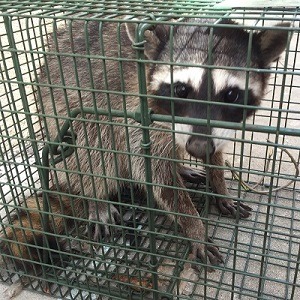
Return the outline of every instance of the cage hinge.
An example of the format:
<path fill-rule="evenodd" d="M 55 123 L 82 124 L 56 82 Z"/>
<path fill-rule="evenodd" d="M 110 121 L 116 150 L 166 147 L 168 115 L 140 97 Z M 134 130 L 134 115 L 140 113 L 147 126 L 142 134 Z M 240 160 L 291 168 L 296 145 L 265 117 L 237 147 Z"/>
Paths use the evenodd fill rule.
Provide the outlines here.
<path fill-rule="evenodd" d="M 50 151 L 53 155 L 57 156 L 53 161 L 54 165 L 62 161 L 67 157 L 73 154 L 75 149 L 72 145 L 76 145 L 75 144 L 77 137 L 76 133 L 69 130 L 62 135 L 60 135 L 54 140 L 55 144 L 50 145 Z"/>

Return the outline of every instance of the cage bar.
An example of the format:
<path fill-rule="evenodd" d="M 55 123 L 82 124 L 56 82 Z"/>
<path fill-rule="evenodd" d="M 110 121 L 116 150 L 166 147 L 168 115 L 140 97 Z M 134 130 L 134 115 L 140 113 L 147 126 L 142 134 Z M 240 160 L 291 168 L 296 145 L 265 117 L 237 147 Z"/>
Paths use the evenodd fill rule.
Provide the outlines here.
<path fill-rule="evenodd" d="M 299 177 L 300 145 L 300 115 L 299 4 L 292 1 L 283 6 L 275 0 L 269 5 L 246 1 L 243 7 L 236 7 L 229 1 L 188 1 L 184 0 L 168 1 L 128 0 L 58 1 L 23 0 L 0 2 L 0 190 L 1 200 L 0 211 L 1 281 L 9 285 L 21 282 L 24 288 L 61 298 L 75 299 L 300 299 L 299 279 L 300 193 Z M 181 101 L 174 92 L 179 80 L 176 71 L 189 69 L 207 75 L 207 81 L 200 86 L 207 91 L 205 97 L 188 97 L 184 105 L 201 105 L 206 109 L 205 119 L 179 114 L 177 108 Z M 207 128 L 191 135 L 211 141 L 227 140 L 224 164 L 214 165 L 208 147 L 202 161 L 185 153 L 183 157 L 177 156 L 178 136 L 190 135 L 192 128 Z M 276 29 L 286 33 L 287 40 L 283 54 L 266 69 L 251 63 L 257 32 Z M 191 254 L 193 243 L 200 242 L 183 234 L 185 228 L 180 227 L 180 220 L 188 217 L 197 225 L 200 219 L 205 230 L 202 245 L 210 245 L 211 237 L 222 254 L 224 262 L 211 268 L 208 258 L 194 260 Z M 217 63 L 215 37 L 235 28 L 243 29 L 248 34 L 243 50 L 245 63 Z M 200 63 L 195 59 L 180 60 L 176 43 L 177 26 L 186 26 L 191 31 L 207 31 L 207 58 Z M 239 74 L 243 85 L 243 103 L 220 102 L 215 93 L 218 83 L 214 80 L 216 74 Z M 215 170 L 224 171 L 231 199 L 237 201 L 236 214 L 230 218 L 219 212 L 217 201 L 228 196 L 218 194 L 212 187 L 209 174 Z M 146 43 L 158 26 L 162 26 L 171 45 L 166 54 L 150 58 Z M 246 118 L 248 110 L 257 108 L 255 104 L 250 104 L 255 78 L 268 73 L 269 79 L 259 107 L 254 114 Z M 213 118 L 215 108 L 221 111 L 225 108 L 243 110 L 241 122 Z M 154 64 L 162 70 L 157 80 L 169 82 L 170 94 L 158 92 L 151 78 Z M 180 196 L 188 193 L 200 215 L 188 215 L 180 210 Z M 197 181 L 180 179 L 185 184 L 175 183 L 182 167 L 193 168 L 201 178 Z M 174 198 L 174 209 L 167 210 L 155 199 L 161 190 Z M 130 50 L 135 55 L 129 56 L 123 33 L 125 22 L 135 28 Z M 170 114 L 151 108 L 151 100 L 170 104 Z M 158 172 L 170 172 L 170 180 L 164 183 L 158 181 Z M 170 138 L 157 151 L 153 150 L 160 136 Z M 243 204 L 252 208 L 249 218 L 239 218 L 243 212 Z M 136 77 L 128 78 L 128 65 L 136 67 Z M 106 218 L 99 217 L 102 207 L 107 207 Z M 211 128 L 217 128 L 221 134 L 214 136 Z M 236 131 L 234 136 L 225 136 L 228 130 Z M 90 207 L 94 207 L 95 219 L 91 218 Z M 288 21 L 291 26 L 282 25 L 273 25 Z M 136 107 L 128 106 L 136 98 Z M 167 69 L 169 76 L 160 75 Z M 24 254 L 16 258 L 16 251 Z"/>

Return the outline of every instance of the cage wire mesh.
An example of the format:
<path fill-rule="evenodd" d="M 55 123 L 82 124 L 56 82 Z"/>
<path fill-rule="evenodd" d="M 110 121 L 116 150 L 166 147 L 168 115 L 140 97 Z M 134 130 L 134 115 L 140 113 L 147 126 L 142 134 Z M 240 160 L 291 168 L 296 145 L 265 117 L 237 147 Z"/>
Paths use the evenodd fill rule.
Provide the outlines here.
<path fill-rule="evenodd" d="M 1 2 L 0 25 L 1 60 L 0 113 L 1 257 L 1 280 L 9 284 L 21 282 L 23 286 L 61 298 L 72 299 L 300 299 L 298 274 L 299 266 L 300 187 L 297 175 L 300 143 L 300 112 L 299 7 L 256 8 L 230 8 L 222 1 L 53 1 L 17 1 Z M 250 62 L 257 32 L 266 31 L 282 21 L 291 25 L 278 25 L 286 40 L 281 58 L 265 68 L 263 60 L 258 67 Z M 178 140 L 186 142 L 192 126 L 202 129 L 193 135 L 217 143 L 222 138 L 229 141 L 224 149 L 225 163 L 214 163 L 208 158 L 211 150 L 208 142 L 203 160 L 188 155 L 178 156 Z M 217 204 L 223 198 L 210 177 L 214 169 L 225 171 L 226 183 L 232 198 L 238 202 L 232 217 L 221 214 Z M 200 63 L 197 52 L 178 47 L 178 24 L 189 29 L 182 32 L 205 32 L 207 38 L 204 47 L 194 46 L 208 55 Z M 244 45 L 237 40 L 246 34 L 233 35 L 236 54 L 227 61 L 225 53 L 216 51 L 213 37 L 237 28 L 247 33 Z M 211 268 L 206 249 L 204 258 L 194 260 L 191 254 L 194 243 L 210 244 L 210 236 L 221 252 L 224 261 Z M 222 85 L 229 85 L 231 96 L 242 84 L 243 99 L 241 120 L 236 121 L 236 101 L 216 103 L 215 90 L 228 88 Z M 246 120 L 247 110 L 262 86 L 260 74 L 270 74 L 258 110 Z M 192 86 L 177 83 L 200 84 L 203 76 L 205 96 L 195 93 L 182 103 L 179 96 Z M 154 28 L 161 28 L 164 38 L 171 42 L 165 55 L 154 54 L 163 48 L 162 40 L 147 49 L 147 42 L 153 42 L 160 34 Z M 181 195 L 191 200 L 199 216 L 181 207 Z M 199 118 L 196 111 L 189 115 L 184 113 L 199 102 L 207 112 Z M 224 112 L 223 105 L 229 113 L 229 120 L 213 118 L 214 110 Z M 218 131 L 218 138 L 212 136 L 214 127 L 227 129 Z M 201 233 L 202 239 L 187 233 L 194 230 Z M 252 208 L 250 217 L 245 209 L 242 203 Z M 234 136 L 227 135 L 229 129 L 237 130 Z M 191 166 L 194 176 L 187 176 Z M 266 50 L 271 53 L 276 44 Z M 151 100 L 158 106 L 151 107 Z"/>

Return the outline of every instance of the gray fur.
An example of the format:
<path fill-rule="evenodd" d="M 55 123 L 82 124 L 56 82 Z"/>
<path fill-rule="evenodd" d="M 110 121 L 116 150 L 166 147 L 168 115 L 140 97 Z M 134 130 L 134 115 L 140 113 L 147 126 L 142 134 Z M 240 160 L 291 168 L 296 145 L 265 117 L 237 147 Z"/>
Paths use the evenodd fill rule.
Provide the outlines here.
<path fill-rule="evenodd" d="M 110 108 L 117 109 L 135 110 L 139 104 L 139 97 L 127 95 L 124 108 L 122 97 L 113 93 L 121 91 L 131 94 L 138 94 L 138 83 L 136 63 L 128 61 L 122 63 L 122 73 L 118 61 L 108 59 L 117 58 L 135 59 L 136 55 L 132 45 L 134 38 L 135 27 L 133 23 L 128 24 L 106 23 L 101 27 L 95 20 L 87 25 L 82 21 L 72 21 L 64 28 L 57 30 L 57 40 L 50 39 L 49 52 L 59 52 L 59 55 L 47 55 L 38 83 L 51 84 L 53 87 L 40 87 L 40 112 L 51 115 L 45 118 L 45 126 L 50 134 L 49 139 L 53 140 L 57 135 L 58 129 L 63 123 L 68 111 L 78 107 Z M 55 195 L 55 189 L 75 195 L 98 199 L 89 201 L 89 220 L 94 221 L 101 221 L 103 225 L 118 222 L 120 217 L 116 208 L 110 205 L 110 215 L 107 202 L 100 201 L 110 199 L 111 194 L 117 193 L 119 187 L 125 186 L 126 178 L 138 182 L 145 182 L 145 164 L 141 147 L 142 131 L 139 124 L 130 120 L 128 131 L 123 118 L 113 118 L 114 126 L 104 124 L 109 118 L 102 116 L 84 115 L 89 122 L 76 120 L 71 124 L 77 135 L 77 152 L 56 167 L 67 171 L 57 171 L 57 180 L 53 187 Z M 183 178 L 194 176 L 186 167 L 174 163 L 168 159 L 182 159 L 186 150 L 198 158 L 207 159 L 204 149 L 211 149 L 210 164 L 219 166 L 223 164 L 222 152 L 214 152 L 214 145 L 208 146 L 209 140 L 191 135 L 185 149 L 184 145 L 172 141 L 172 133 L 154 130 L 170 128 L 170 124 L 152 123 L 150 134 L 152 142 L 151 153 L 156 158 L 152 159 L 153 190 L 156 203 L 166 211 L 180 213 L 177 219 L 182 228 L 183 235 L 194 240 L 192 254 L 205 261 L 205 246 L 211 263 L 216 265 L 223 260 L 218 248 L 211 244 L 204 245 L 206 233 L 197 211 L 185 189 L 173 190 L 173 186 L 185 188 Z M 216 29 L 210 46 L 209 30 L 205 21 L 193 19 L 192 22 L 199 22 L 199 26 L 175 26 L 174 31 L 173 59 L 177 63 L 187 63 L 208 64 L 245 67 L 246 62 L 249 34 L 238 27 L 229 29 Z M 146 31 L 145 52 L 148 59 L 170 62 L 169 27 L 165 25 L 158 25 L 151 31 Z M 266 51 L 269 47 L 266 43 L 261 50 L 261 35 L 254 35 L 251 67 L 267 68 L 271 62 L 280 55 L 286 42 L 287 33 L 273 34 L 270 41 L 281 40 L 281 46 L 268 58 Z M 175 113 L 179 115 L 206 119 L 207 106 L 203 101 L 193 104 L 185 99 L 175 104 Z M 153 84 L 162 72 L 167 72 L 170 68 L 166 65 L 147 65 L 148 93 L 159 95 L 158 85 Z M 225 183 L 223 171 L 212 167 L 209 171 L 211 185 L 214 191 L 223 195 L 228 195 Z M 251 82 L 260 82 L 252 104 L 257 106 L 266 86 L 267 74 L 250 72 Z M 222 212 L 235 215 L 237 211 L 236 205 L 229 199 L 222 197 L 218 204 Z M 161 99 L 149 99 L 149 106 L 157 113 L 169 114 L 168 108 Z M 195 99 L 204 100 L 207 96 L 207 86 L 200 77 L 199 89 L 190 94 Z M 216 107 L 212 119 L 223 120 L 226 116 L 222 109 Z M 211 134 L 205 126 L 194 126 L 192 130 L 196 133 Z M 248 216 L 250 208 L 242 204 L 240 208 L 242 218 Z M 94 225 L 94 237 L 96 240 L 101 232 L 99 225 Z M 208 59 L 208 49 L 213 50 L 211 63 Z M 215 83 L 214 101 L 219 101 Z M 137 183 L 137 188 L 144 190 L 146 185 Z M 78 210 L 76 216 L 83 216 L 84 210 Z M 109 178 L 116 176 L 124 180 L 117 181 Z M 104 226 L 104 233 L 109 234 L 108 226 Z M 109 95 L 98 90 L 110 90 Z M 121 151 L 115 155 L 108 150 Z M 117 44 L 119 34 L 121 38 L 121 45 Z M 122 88 L 121 75 L 125 81 Z M 91 87 L 93 92 L 83 90 Z M 85 55 L 94 55 L 88 60 Z M 99 149 L 104 149 L 102 158 Z M 106 59 L 102 60 L 101 55 L 105 55 Z M 125 143 L 128 135 L 129 143 Z M 63 214 L 68 211 L 65 207 Z M 69 87 L 80 88 L 74 90 Z M 228 23 L 235 26 L 233 22 Z"/>
<path fill-rule="evenodd" d="M 84 173 L 99 175 L 104 174 L 108 177 L 132 178 L 136 181 L 145 181 L 144 174 L 145 167 L 143 158 L 133 154 L 143 154 L 139 143 L 142 139 L 142 132 L 137 123 L 130 121 L 136 128 L 129 128 L 127 133 L 125 127 L 100 125 L 92 123 L 86 123 L 86 130 L 83 129 L 81 122 L 74 121 L 74 129 L 78 136 L 77 141 L 78 146 L 87 146 L 129 152 L 133 155 L 119 154 L 104 152 L 104 167 L 98 151 L 90 151 L 78 148 L 77 155 L 67 159 L 65 167 L 69 170 L 79 170 Z M 191 63 L 246 67 L 249 36 L 247 32 L 237 28 L 224 29 L 220 28 L 215 28 L 212 43 L 210 43 L 210 33 L 204 21 L 200 21 L 198 26 L 178 26 L 174 28 L 173 45 L 173 58 L 176 63 Z M 123 74 L 120 73 L 118 62 L 105 60 L 108 86 L 105 85 L 103 63 L 102 59 L 91 59 L 92 79 L 89 75 L 89 66 L 85 58 L 76 58 L 77 66 L 75 67 L 72 58 L 62 57 L 61 62 L 66 86 L 76 86 L 75 73 L 79 75 L 79 83 L 81 88 L 107 89 L 112 91 L 109 97 L 111 108 L 118 109 L 123 109 L 121 98 L 112 92 L 121 90 L 121 74 L 125 80 L 124 92 L 138 93 L 136 63 L 123 62 Z M 88 37 L 83 31 L 84 26 L 78 22 L 72 23 L 74 48 L 72 50 L 68 31 L 60 31 L 58 43 L 60 51 L 66 53 L 86 54 L 85 38 L 89 39 L 90 54 L 96 55 L 103 54 L 108 57 L 119 57 L 116 33 L 116 23 L 105 24 L 102 32 L 103 42 L 99 41 L 98 23 L 93 22 L 88 25 Z M 105 180 L 101 177 L 81 176 L 72 173 L 69 177 L 71 193 L 81 194 L 99 199 L 109 199 L 109 193 L 116 192 L 118 188 L 116 180 Z M 101 108 L 107 108 L 108 97 L 104 94 L 99 93 L 81 92 L 81 97 L 77 92 L 67 90 L 68 105 L 64 102 L 65 97 L 63 89 L 54 89 L 54 100 L 57 116 L 65 116 L 67 105 L 70 109 L 82 106 L 95 106 Z M 178 191 L 177 195 L 170 189 L 155 186 L 153 190 L 155 199 L 159 206 L 168 211 L 177 211 L 188 215 L 199 216 L 187 192 L 183 191 Z M 147 32 L 145 50 L 148 58 L 170 62 L 169 27 L 159 24 L 152 32 Z M 178 144 L 173 151 L 174 145 L 171 134 L 153 130 L 150 137 L 153 142 L 151 150 L 153 155 L 157 157 L 182 159 L 184 150 Z M 171 186 L 185 187 L 180 175 L 180 164 L 175 171 L 175 182 L 173 182 L 173 163 L 163 159 L 152 159 L 152 165 L 153 183 Z M 179 217 L 179 222 L 186 236 L 203 241 L 205 235 L 201 220 L 197 218 Z M 120 26 L 121 43 L 121 57 L 135 59 L 135 53 L 131 46 L 134 36 L 133 24 L 128 25 L 125 31 L 124 24 Z M 107 223 L 116 221 L 113 216 L 109 221 L 105 202 L 89 202 L 90 209 L 89 218 Z M 274 53 L 269 61 L 263 49 L 264 59 L 260 59 L 259 39 L 254 41 L 250 67 L 268 67 L 270 63 L 275 58 Z M 221 194 L 227 194 L 223 173 L 218 170 L 211 169 L 212 187 L 218 186 L 217 181 L 221 182 Z M 59 69 L 60 65 L 56 57 L 51 57 L 48 62 L 52 84 L 61 84 L 61 80 L 53 70 Z M 54 114 L 53 104 L 49 99 L 49 89 L 43 89 L 41 101 L 47 114 Z M 126 100 L 126 110 L 134 110 L 139 104 L 139 98 L 130 96 Z M 263 82 L 259 96 L 263 95 L 267 75 L 250 72 L 254 80 Z M 154 65 L 149 76 L 150 83 L 161 70 L 166 66 Z M 194 254 L 204 258 L 204 251 L 203 244 L 194 244 Z M 57 133 L 57 125 L 51 120 L 46 120 L 53 139 Z M 217 249 L 212 246 L 208 249 L 216 256 L 210 262 L 214 263 L 221 258 Z M 154 111 L 160 112 L 158 105 L 154 99 L 150 104 Z M 207 148 L 206 143 L 198 142 L 192 146 L 197 147 L 196 152 L 203 146 Z M 59 179 L 59 184 L 64 185 L 66 174 L 62 173 Z M 201 111 L 197 117 L 205 117 L 204 109 L 200 106 Z M 152 128 L 161 128 L 167 125 L 153 124 Z M 285 33 L 280 32 L 280 40 L 286 40 Z M 41 81 L 46 81 L 47 75 L 45 71 L 41 77 Z M 177 209 L 172 197 L 178 197 Z M 276 52 L 276 58 L 283 51 L 282 47 Z M 208 51 L 212 51 L 212 62 L 208 57 Z M 272 30 L 272 43 L 277 39 Z M 129 146 L 124 142 L 128 134 L 129 140 Z M 117 119 L 113 121 L 123 124 L 123 120 Z M 92 164 L 88 161 L 89 154 L 92 158 Z M 253 103 L 259 105 L 259 98 Z M 231 210 L 234 204 L 229 200 Z M 98 117 L 102 120 L 107 120 L 106 117 Z M 128 173 L 131 165 L 132 174 Z M 230 20 L 228 24 L 235 25 Z M 95 116 L 85 116 L 93 119 Z M 192 22 L 199 22 L 194 18 Z M 220 115 L 216 119 L 223 119 Z M 96 229 L 96 236 L 100 232 Z M 264 45 L 264 50 L 269 47 Z M 221 156 L 219 152 L 216 157 Z M 221 157 L 217 161 L 222 161 Z"/>

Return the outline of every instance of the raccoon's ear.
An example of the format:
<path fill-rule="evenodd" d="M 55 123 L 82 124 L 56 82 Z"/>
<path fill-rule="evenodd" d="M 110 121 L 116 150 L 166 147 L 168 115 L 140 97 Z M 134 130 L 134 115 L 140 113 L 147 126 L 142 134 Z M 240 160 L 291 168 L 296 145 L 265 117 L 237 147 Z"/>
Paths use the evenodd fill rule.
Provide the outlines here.
<path fill-rule="evenodd" d="M 279 23 L 274 26 L 274 29 L 270 29 L 264 30 L 258 33 L 254 37 L 259 45 L 260 51 L 260 56 L 261 61 L 266 65 L 264 66 L 269 66 L 273 61 L 277 60 L 286 47 L 288 38 L 288 30 L 276 29 L 276 27 L 290 27 L 291 24 L 288 21 L 283 23 Z"/>
<path fill-rule="evenodd" d="M 169 26 L 164 25 L 162 24 L 158 24 L 145 32 L 145 40 L 146 42 L 144 46 L 145 48 L 145 55 L 146 55 L 148 59 L 155 59 L 157 56 L 158 52 L 162 50 L 163 46 L 168 42 L 169 38 L 169 30 L 170 32 Z M 135 36 L 137 27 L 137 23 L 125 23 L 127 35 L 132 42 L 135 42 Z"/>

